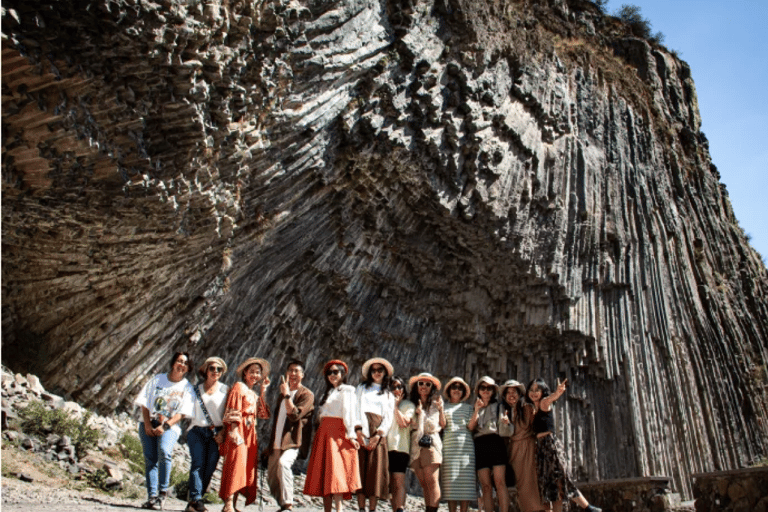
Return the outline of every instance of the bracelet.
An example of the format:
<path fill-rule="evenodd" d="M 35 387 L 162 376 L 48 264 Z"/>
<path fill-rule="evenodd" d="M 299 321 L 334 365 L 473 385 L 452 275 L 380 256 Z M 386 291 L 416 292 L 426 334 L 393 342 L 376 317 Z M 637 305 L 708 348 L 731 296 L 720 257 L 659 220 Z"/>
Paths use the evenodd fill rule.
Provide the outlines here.
<path fill-rule="evenodd" d="M 290 398 L 290 394 L 286 394 L 281 397 L 284 399 L 288 399 Z"/>

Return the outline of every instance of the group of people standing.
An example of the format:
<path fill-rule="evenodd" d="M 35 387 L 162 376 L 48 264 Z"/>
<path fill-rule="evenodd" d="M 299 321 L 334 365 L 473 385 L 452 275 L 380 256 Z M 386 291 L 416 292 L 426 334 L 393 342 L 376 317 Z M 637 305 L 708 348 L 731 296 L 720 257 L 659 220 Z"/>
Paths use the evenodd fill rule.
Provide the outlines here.
<path fill-rule="evenodd" d="M 275 416 L 267 449 L 269 489 L 282 510 L 291 510 L 293 502 L 293 463 L 308 454 L 314 422 L 316 426 L 303 493 L 323 498 L 325 512 L 342 512 L 342 502 L 355 496 L 360 512 L 375 511 L 380 500 L 390 500 L 393 512 L 404 512 L 407 468 L 413 471 L 422 487 L 427 512 L 436 512 L 441 498 L 447 501 L 450 512 L 465 512 L 473 501 L 486 512 L 494 512 L 494 490 L 500 512 L 509 510 L 509 485 L 516 485 L 519 508 L 524 512 L 560 510 L 564 500 L 572 500 L 584 510 L 596 511 L 577 490 L 567 472 L 561 443 L 555 438 L 552 404 L 566 391 L 566 380 L 551 394 L 545 382 L 537 378 L 526 387 L 512 379 L 499 387 L 491 377 L 482 377 L 474 387 L 475 404 L 466 403 L 473 391 L 461 377 L 450 378 L 441 394 L 441 380 L 426 372 L 405 379 L 395 376 L 393 366 L 384 358 L 371 358 L 362 365 L 361 382 L 356 388 L 348 384 L 349 366 L 339 358 L 328 361 L 323 368 L 325 388 L 315 406 L 315 395 L 302 384 L 304 364 L 297 360 L 290 361 L 280 379 L 278 400 L 270 412 L 265 399 L 271 368 L 262 358 L 249 358 L 237 367 L 238 381 L 230 389 L 219 380 L 228 369 L 222 358 L 210 357 L 199 367 L 200 383 L 193 386 L 184 376 L 192 365 L 189 354 L 178 351 L 171 360 L 170 371 L 150 379 L 134 402 L 141 410 L 139 433 L 144 452 L 148 498 L 142 508 L 161 510 L 169 484 L 172 450 L 181 433 L 179 422 L 184 416 L 192 419 L 186 436 L 191 456 L 188 512 L 205 512 L 202 500 L 220 457 L 224 458 L 219 495 L 225 503 L 222 512 L 235 512 L 238 494 L 245 496 L 246 506 L 256 500 L 258 455 L 257 421 Z"/>

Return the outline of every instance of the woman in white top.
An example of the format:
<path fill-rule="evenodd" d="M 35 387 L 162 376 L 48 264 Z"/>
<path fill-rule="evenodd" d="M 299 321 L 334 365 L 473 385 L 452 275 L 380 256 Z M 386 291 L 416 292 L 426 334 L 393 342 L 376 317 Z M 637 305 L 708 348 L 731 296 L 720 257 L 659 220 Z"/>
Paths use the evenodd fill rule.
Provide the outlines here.
<path fill-rule="evenodd" d="M 187 443 L 191 457 L 190 471 L 188 484 L 189 490 L 188 505 L 184 512 L 202 512 L 206 510 L 202 502 L 203 496 L 206 492 L 219 459 L 219 445 L 224 441 L 223 419 L 229 387 L 218 381 L 228 369 L 226 364 L 220 357 L 210 357 L 199 367 L 198 374 L 204 381 L 194 387 L 194 413 L 187 434 Z"/>
<path fill-rule="evenodd" d="M 394 397 L 388 388 L 393 371 L 392 365 L 384 358 L 371 358 L 362 365 L 363 382 L 356 389 L 359 412 L 358 422 L 355 428 L 357 439 L 360 445 L 359 456 L 360 479 L 362 486 L 357 492 L 358 508 L 364 512 L 367 498 L 369 499 L 369 511 L 374 512 L 379 499 L 387 499 L 389 495 L 389 479 L 387 435 L 393 422 L 395 402 Z"/>
<path fill-rule="evenodd" d="M 347 364 L 340 360 L 332 360 L 325 364 L 323 371 L 326 383 L 326 389 L 319 401 L 317 410 L 320 423 L 313 442 L 303 493 L 310 496 L 323 496 L 324 512 L 330 512 L 333 507 L 338 512 L 342 511 L 342 499 L 351 499 L 353 493 L 361 488 L 357 450 L 360 446 L 356 438 L 355 427 L 357 420 L 357 406 L 354 387 L 345 384 L 348 370 Z"/>
<path fill-rule="evenodd" d="M 388 460 L 389 466 L 392 510 L 396 512 L 403 512 L 406 498 L 405 479 L 406 471 L 410 463 L 411 423 L 415 413 L 415 405 L 406 398 L 405 382 L 400 377 L 392 377 L 390 388 L 395 400 L 394 419 L 393 424 L 387 435 L 388 449 Z"/>
<path fill-rule="evenodd" d="M 178 423 L 184 416 L 191 416 L 193 409 L 192 397 L 195 391 L 185 377 L 191 362 L 187 352 L 176 352 L 171 360 L 169 372 L 157 375 L 146 383 L 133 403 L 141 409 L 141 419 L 139 425 L 139 434 L 145 461 L 145 473 L 148 499 L 141 507 L 152 510 L 161 510 L 170 482 L 173 449 L 181 433 Z"/>

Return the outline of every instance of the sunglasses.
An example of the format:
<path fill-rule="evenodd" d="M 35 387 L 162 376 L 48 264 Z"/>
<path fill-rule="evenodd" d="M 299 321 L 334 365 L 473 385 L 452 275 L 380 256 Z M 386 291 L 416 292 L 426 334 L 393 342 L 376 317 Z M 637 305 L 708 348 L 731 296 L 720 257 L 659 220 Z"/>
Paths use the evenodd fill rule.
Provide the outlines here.
<path fill-rule="evenodd" d="M 430 382 L 424 381 L 418 381 L 418 386 L 421 386 L 431 387 L 434 385 Z"/>
<path fill-rule="evenodd" d="M 487 391 L 494 390 L 494 387 L 492 386 L 482 385 L 478 387 L 479 392 L 480 391 Z"/>
<path fill-rule="evenodd" d="M 455 383 L 451 385 L 449 389 L 454 390 L 463 390 L 464 388 L 461 384 Z"/>
<path fill-rule="evenodd" d="M 180 359 L 175 361 L 175 364 L 181 364 L 185 366 L 188 366 L 188 364 L 187 360 L 182 360 Z"/>
<path fill-rule="evenodd" d="M 379 367 L 372 367 L 371 370 L 372 373 L 383 373 L 385 372 L 385 368 L 381 366 Z"/>
<path fill-rule="evenodd" d="M 213 366 L 209 366 L 208 369 L 209 372 L 218 373 L 222 373 L 223 371 L 223 367 Z"/>
<path fill-rule="evenodd" d="M 399 385 L 394 385 L 396 386 L 392 386 L 392 390 L 402 390 L 403 388 L 403 386 Z"/>
<path fill-rule="evenodd" d="M 343 372 L 341 370 L 335 369 L 333 370 L 328 370 L 330 371 L 326 372 L 326 376 L 335 375 L 339 375 Z"/>

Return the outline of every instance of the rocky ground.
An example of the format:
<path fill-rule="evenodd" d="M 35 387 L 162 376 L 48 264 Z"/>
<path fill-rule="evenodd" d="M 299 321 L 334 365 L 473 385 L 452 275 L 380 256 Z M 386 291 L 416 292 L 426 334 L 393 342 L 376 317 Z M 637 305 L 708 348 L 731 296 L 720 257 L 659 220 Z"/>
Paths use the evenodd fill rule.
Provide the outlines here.
<path fill-rule="evenodd" d="M 45 405 L 46 411 L 63 410 L 73 417 L 82 418 L 87 412 L 77 404 L 45 390 L 36 376 L 16 374 L 2 367 L 2 511 L 93 511 L 138 508 L 145 499 L 143 468 L 138 468 L 131 461 L 124 436 L 136 436 L 136 420 L 125 413 L 108 417 L 90 415 L 87 425 L 98 430 L 100 438 L 83 457 L 77 454 L 71 438 L 50 433 L 43 438 L 23 431 L 21 410 L 34 401 Z M 174 466 L 183 479 L 187 474 L 190 460 L 186 444 L 177 444 L 174 454 Z M 300 512 L 322 508 L 322 501 L 297 493 L 295 511 Z M 279 510 L 274 499 L 265 492 L 261 500 L 241 510 Z M 186 500 L 172 497 L 166 501 L 165 510 L 184 510 Z M 409 510 L 424 509 L 421 498 L 409 496 Z M 215 494 L 218 487 L 219 475 L 218 469 L 209 489 Z M 296 475 L 295 489 L 303 488 L 304 475 Z M 212 503 L 207 506 L 211 510 L 219 510 L 222 504 Z M 261 482 L 265 482 L 266 475 L 260 475 Z"/>

